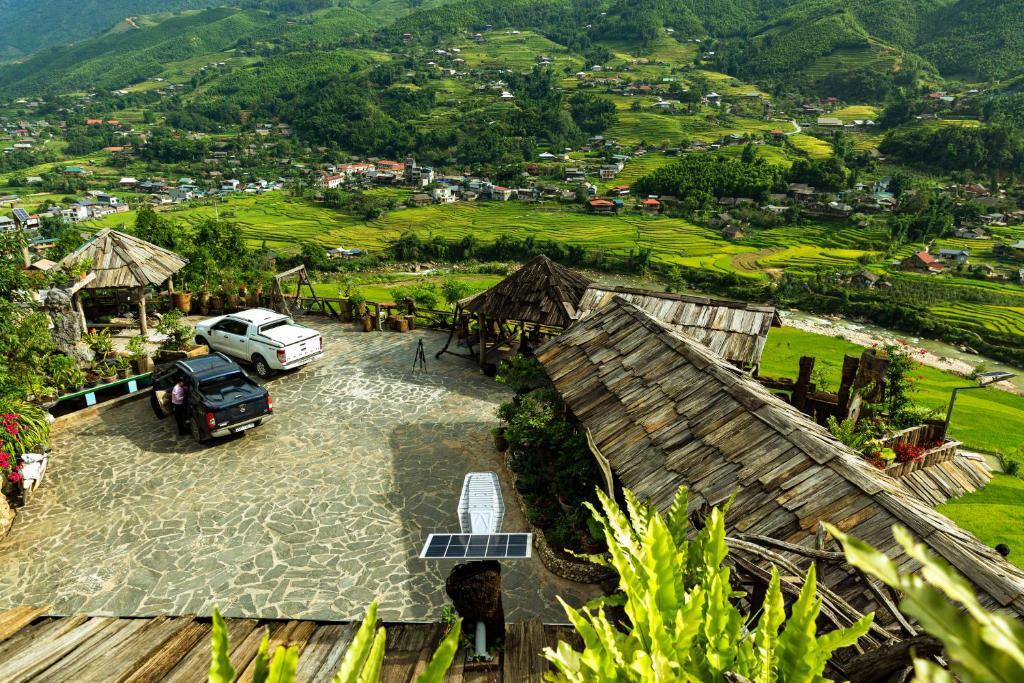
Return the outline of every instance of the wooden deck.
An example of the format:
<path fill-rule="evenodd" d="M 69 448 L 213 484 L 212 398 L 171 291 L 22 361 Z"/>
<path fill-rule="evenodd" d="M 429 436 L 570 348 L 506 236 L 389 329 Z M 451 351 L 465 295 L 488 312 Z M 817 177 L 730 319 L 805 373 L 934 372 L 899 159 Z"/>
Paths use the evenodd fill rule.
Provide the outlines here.
<path fill-rule="evenodd" d="M 61 682 L 193 682 L 205 680 L 211 661 L 211 619 L 186 616 L 125 618 L 102 616 L 48 616 L 46 608 L 20 607 L 0 613 L 0 681 L 15 683 L 32 681 Z M 330 682 L 360 624 L 286 620 L 226 619 L 231 649 L 230 658 L 242 681 L 251 681 L 254 658 L 265 629 L 269 630 L 271 652 L 277 646 L 299 646 L 298 683 Z M 467 662 L 460 651 L 445 680 L 454 683 L 519 682 L 539 681 L 549 665 L 538 653 L 562 639 L 580 648 L 582 643 L 571 627 L 546 625 L 537 620 L 506 625 L 504 653 L 493 662 Z M 425 668 L 444 631 L 437 623 L 386 623 L 387 651 L 380 679 L 384 683 L 411 681 Z"/>

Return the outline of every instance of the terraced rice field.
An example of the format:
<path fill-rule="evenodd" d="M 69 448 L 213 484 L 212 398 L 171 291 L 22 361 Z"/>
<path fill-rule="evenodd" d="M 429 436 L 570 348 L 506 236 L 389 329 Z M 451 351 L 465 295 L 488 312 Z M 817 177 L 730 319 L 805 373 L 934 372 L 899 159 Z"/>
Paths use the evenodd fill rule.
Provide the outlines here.
<path fill-rule="evenodd" d="M 582 59 L 571 54 L 567 48 L 530 31 L 522 31 L 517 34 L 489 33 L 486 42 L 479 44 L 472 43 L 461 47 L 460 56 L 466 60 L 467 67 L 493 67 L 510 68 L 520 71 L 528 70 L 538 63 L 538 57 L 542 55 L 551 57 L 556 71 L 570 66 L 574 72 L 584 67 Z"/>
<path fill-rule="evenodd" d="M 811 272 L 822 267 L 847 268 L 855 267 L 858 259 L 868 253 L 862 250 L 846 249 L 825 249 L 815 246 L 803 246 L 789 247 L 758 260 L 757 264 L 765 268 L 781 268 L 791 272 L 798 271 Z"/>
<path fill-rule="evenodd" d="M 969 304 L 952 304 L 933 306 L 928 309 L 942 319 L 951 321 L 961 326 L 974 329 L 987 330 L 1024 337 L 1024 307 L 1011 307 L 971 303 Z"/>
<path fill-rule="evenodd" d="M 856 120 L 873 120 L 877 118 L 879 112 L 876 107 L 869 105 L 851 105 L 835 110 L 831 115 L 845 122 Z"/>
<path fill-rule="evenodd" d="M 870 67 L 880 70 L 890 70 L 897 64 L 898 58 L 890 49 L 880 45 L 874 44 L 867 47 L 838 49 L 829 55 L 817 59 L 804 70 L 808 77 L 815 79 L 820 78 L 836 70 L 848 70 L 866 67 Z"/>
<path fill-rule="evenodd" d="M 627 145 L 637 145 L 643 142 L 650 145 L 670 145 L 677 144 L 682 140 L 683 136 L 680 124 L 680 117 L 671 115 L 646 111 L 639 112 L 623 111 L 618 113 L 618 121 L 604 132 L 605 137 Z"/>
<path fill-rule="evenodd" d="M 832 155 L 832 146 L 827 142 L 803 133 L 798 133 L 787 138 L 796 149 L 805 153 L 812 159 L 822 159 L 827 158 Z"/>
<path fill-rule="evenodd" d="M 642 177 L 665 165 L 672 163 L 677 158 L 658 153 L 649 153 L 639 157 L 635 157 L 627 162 L 623 170 L 614 179 L 602 182 L 598 184 L 599 191 L 604 191 L 612 187 L 620 185 L 630 185 Z"/>

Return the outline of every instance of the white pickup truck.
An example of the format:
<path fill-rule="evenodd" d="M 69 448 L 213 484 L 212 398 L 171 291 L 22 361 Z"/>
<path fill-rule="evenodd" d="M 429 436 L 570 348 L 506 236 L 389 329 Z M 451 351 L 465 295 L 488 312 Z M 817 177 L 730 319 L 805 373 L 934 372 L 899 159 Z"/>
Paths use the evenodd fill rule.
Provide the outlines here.
<path fill-rule="evenodd" d="M 235 358 L 251 362 L 257 374 L 264 378 L 269 377 L 273 372 L 297 368 L 323 357 L 323 337 L 317 330 L 295 324 L 291 317 L 266 309 L 256 308 L 232 314 L 211 318 L 196 325 L 196 343 L 209 346 L 212 351 L 220 352 Z"/>

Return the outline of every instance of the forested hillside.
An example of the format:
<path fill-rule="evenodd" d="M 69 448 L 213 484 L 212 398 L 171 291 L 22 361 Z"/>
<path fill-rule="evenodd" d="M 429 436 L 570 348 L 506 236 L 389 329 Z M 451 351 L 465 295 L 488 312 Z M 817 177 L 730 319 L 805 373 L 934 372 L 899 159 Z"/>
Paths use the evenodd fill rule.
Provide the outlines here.
<path fill-rule="evenodd" d="M 208 7 L 222 4 L 216 0 L 0 0 L 0 58 L 16 58 L 46 47 L 64 44 L 93 36 L 129 16 L 194 8 Z"/>

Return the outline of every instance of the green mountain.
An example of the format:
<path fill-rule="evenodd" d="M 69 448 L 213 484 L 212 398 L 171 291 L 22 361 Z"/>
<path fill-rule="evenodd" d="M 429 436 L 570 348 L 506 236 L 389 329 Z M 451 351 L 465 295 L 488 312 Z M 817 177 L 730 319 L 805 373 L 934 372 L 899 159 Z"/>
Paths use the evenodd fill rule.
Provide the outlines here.
<path fill-rule="evenodd" d="M 226 50 L 247 39 L 274 21 L 268 13 L 262 11 L 216 8 L 169 18 L 152 27 L 126 32 L 112 32 L 66 47 L 50 48 L 23 61 L 0 70 L 0 93 L 62 92 L 89 89 L 111 89 L 137 82 L 161 72 L 165 64 Z"/>
<path fill-rule="evenodd" d="M 47 47 L 65 44 L 93 36 L 127 18 L 139 15 L 221 5 L 217 0 L 0 0 L 0 58 L 14 59 Z"/>
<path fill-rule="evenodd" d="M 138 17 L 78 43 L 45 49 L 0 70 L 0 95 L 21 95 L 123 87 L 174 71 L 167 65 L 180 65 L 180 71 L 195 73 L 201 60 L 233 49 L 253 58 L 298 51 L 304 54 L 333 51 L 343 47 L 382 47 L 399 50 L 411 33 L 413 44 L 430 47 L 491 26 L 497 29 L 529 29 L 581 56 L 584 63 L 603 61 L 611 49 L 636 51 L 665 36 L 667 28 L 682 46 L 698 37 L 712 67 L 733 76 L 784 89 L 834 93 L 858 99 L 881 100 L 896 82 L 906 86 L 920 77 L 933 82 L 943 76 L 972 81 L 1007 79 L 1024 73 L 1024 0 L 667 0 L 406 0 L 234 0 L 235 6 Z M 61 24 L 88 14 L 80 27 L 96 27 L 102 12 L 93 12 L 93 2 L 66 8 L 57 0 Z M 18 22 L 30 10 L 26 0 L 0 0 L 0 14 Z M 201 5 L 215 0 L 173 0 L 147 3 L 152 10 Z M 129 7 L 129 0 L 106 2 L 104 12 Z"/>

